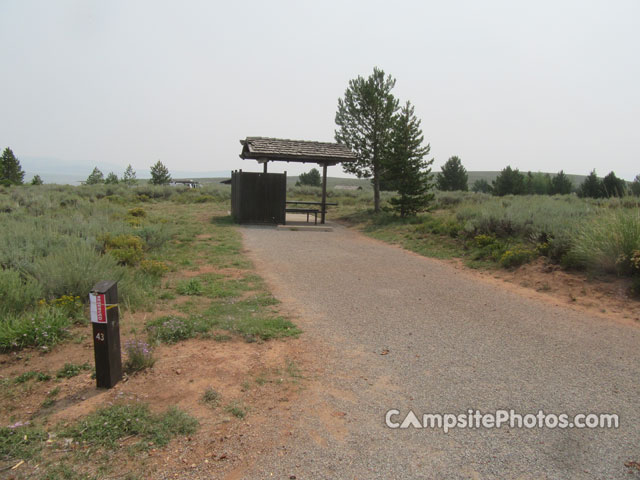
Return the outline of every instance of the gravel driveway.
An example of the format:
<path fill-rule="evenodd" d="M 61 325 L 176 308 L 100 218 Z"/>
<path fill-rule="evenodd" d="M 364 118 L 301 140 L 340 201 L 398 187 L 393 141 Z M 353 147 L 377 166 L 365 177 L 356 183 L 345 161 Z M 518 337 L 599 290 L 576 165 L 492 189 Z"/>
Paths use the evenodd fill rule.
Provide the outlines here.
<path fill-rule="evenodd" d="M 284 305 L 301 313 L 296 322 L 306 331 L 302 339 L 315 345 L 306 390 L 294 412 L 295 421 L 272 452 L 261 456 L 242 478 L 353 479 L 449 478 L 588 479 L 640 478 L 640 470 L 625 467 L 625 461 L 640 461 L 640 338 L 638 325 L 619 323 L 524 298 L 462 272 L 442 262 L 421 257 L 375 241 L 336 224 L 331 233 L 288 231 L 257 227 L 242 227 L 245 247 Z M 492 413 L 498 409 L 514 409 L 518 413 L 618 413 L 619 429 L 520 429 L 504 426 L 499 429 L 453 429 L 446 434 L 440 429 L 391 429 L 385 425 L 385 414 L 390 408 L 400 410 L 399 419 L 412 409 L 421 420 L 423 413 L 466 413 L 470 408 Z"/>

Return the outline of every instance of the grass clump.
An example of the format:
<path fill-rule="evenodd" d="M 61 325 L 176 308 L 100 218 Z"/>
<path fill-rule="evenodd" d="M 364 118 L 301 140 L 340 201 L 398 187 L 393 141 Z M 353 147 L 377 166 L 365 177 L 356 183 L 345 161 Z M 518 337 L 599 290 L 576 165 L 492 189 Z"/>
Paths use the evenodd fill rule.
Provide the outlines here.
<path fill-rule="evenodd" d="M 17 384 L 28 382 L 29 380 L 36 379 L 41 382 L 47 381 L 51 379 L 51 376 L 47 373 L 35 371 L 27 371 L 20 375 L 15 378 L 14 381 Z"/>
<path fill-rule="evenodd" d="M 144 449 L 148 448 L 150 442 L 157 446 L 165 446 L 174 436 L 194 433 L 198 426 L 197 420 L 176 407 L 170 407 L 166 412 L 154 415 L 146 404 L 138 404 L 118 404 L 98 410 L 79 422 L 63 431 L 62 435 L 70 437 L 79 442 L 109 448 L 114 448 L 118 445 L 118 441 L 124 437 L 135 436 L 140 439 L 138 446 Z"/>
<path fill-rule="evenodd" d="M 221 394 L 211 387 L 208 387 L 203 394 L 202 398 L 202 402 L 212 408 L 215 408 L 219 406 L 221 398 Z"/>
<path fill-rule="evenodd" d="M 60 386 L 56 387 L 47 394 L 47 396 L 40 406 L 43 408 L 48 408 L 54 405 L 55 404 L 57 395 L 60 393 Z"/>
<path fill-rule="evenodd" d="M 226 411 L 234 416 L 239 419 L 244 419 L 247 414 L 247 409 L 242 403 L 238 401 L 234 401 L 226 406 L 225 409 Z"/>
<path fill-rule="evenodd" d="M 640 273 L 639 263 L 640 253 L 640 213 L 631 212 L 618 212 L 601 217 L 582 226 L 578 231 L 569 254 L 571 264 L 592 270 L 629 275 Z"/>
<path fill-rule="evenodd" d="M 197 296 L 203 294 L 203 286 L 201 282 L 197 279 L 189 279 L 191 280 L 179 282 L 176 288 L 177 293 L 181 295 Z"/>
<path fill-rule="evenodd" d="M 37 455 L 42 449 L 45 441 L 48 437 L 48 433 L 39 427 L 31 426 L 27 423 L 18 422 L 10 427 L 0 427 L 0 456 L 3 460 L 20 459 L 29 459 Z"/>
<path fill-rule="evenodd" d="M 83 364 L 65 363 L 63 367 L 56 372 L 56 378 L 70 378 L 74 377 L 78 375 L 83 371 L 88 371 L 92 369 L 91 365 L 87 361 Z"/>
<path fill-rule="evenodd" d="M 0 323 L 0 351 L 6 351 L 20 349 L 31 346 L 40 347 L 51 347 L 69 336 L 69 329 L 72 322 L 65 313 L 53 307 L 43 306 L 29 312 L 7 315 Z"/>
<path fill-rule="evenodd" d="M 125 342 L 124 347 L 126 358 L 124 365 L 125 371 L 128 373 L 136 373 L 152 367 L 155 363 L 152 350 L 148 343 L 140 340 L 133 340 Z"/>

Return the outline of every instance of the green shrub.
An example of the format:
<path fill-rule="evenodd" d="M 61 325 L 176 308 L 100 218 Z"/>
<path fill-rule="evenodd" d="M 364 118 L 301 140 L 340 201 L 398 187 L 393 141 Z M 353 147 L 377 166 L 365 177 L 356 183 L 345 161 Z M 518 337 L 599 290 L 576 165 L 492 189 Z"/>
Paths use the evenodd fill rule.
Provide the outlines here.
<path fill-rule="evenodd" d="M 634 250 L 631 255 L 629 261 L 632 272 L 636 274 L 640 274 L 640 250 Z"/>
<path fill-rule="evenodd" d="M 68 330 L 72 322 L 65 313 L 53 307 L 43 306 L 32 311 L 19 314 L 7 314 L 0 323 L 0 352 L 32 346 L 52 346 L 68 336 Z"/>
<path fill-rule="evenodd" d="M 145 246 L 148 250 L 154 250 L 163 246 L 166 242 L 170 240 L 172 235 L 167 225 L 161 225 L 147 225 L 136 230 L 136 236 L 140 237 L 143 241 Z"/>
<path fill-rule="evenodd" d="M 156 277 L 161 277 L 170 269 L 164 262 L 153 260 L 142 260 L 140 263 L 140 270 L 149 275 Z"/>
<path fill-rule="evenodd" d="M 104 250 L 115 258 L 116 258 L 119 264 L 124 265 L 129 265 L 133 266 L 138 264 L 143 258 L 144 254 L 143 250 L 144 244 L 143 240 L 139 237 L 134 235 L 119 235 L 113 236 L 108 234 L 103 237 Z"/>
<path fill-rule="evenodd" d="M 535 258 L 535 251 L 525 248 L 521 246 L 514 246 L 504 252 L 500 258 L 499 262 L 502 267 L 507 268 L 516 267 L 528 262 Z"/>
<path fill-rule="evenodd" d="M 146 217 L 147 215 L 146 211 L 142 208 L 140 207 L 136 207 L 128 210 L 128 215 L 135 217 Z"/>
<path fill-rule="evenodd" d="M 84 299 L 88 297 L 90 289 L 98 282 L 104 280 L 118 281 L 123 278 L 125 272 L 123 268 L 119 266 L 114 258 L 108 255 L 100 255 L 89 243 L 76 241 L 61 248 L 46 257 L 36 260 L 30 269 L 33 276 L 43 288 L 46 297 L 60 297 L 64 295 L 78 296 Z"/>
<path fill-rule="evenodd" d="M 87 319 L 84 314 L 84 305 L 81 299 L 81 297 L 72 295 L 64 295 L 48 302 L 44 299 L 39 302 L 40 305 L 48 305 L 61 311 L 76 323 L 86 323 Z"/>
<path fill-rule="evenodd" d="M 0 317 L 8 313 L 19 313 L 36 305 L 37 301 L 42 298 L 43 294 L 41 286 L 31 278 L 23 279 L 19 272 L 10 269 L 4 270 L 0 270 Z"/>
<path fill-rule="evenodd" d="M 453 238 L 457 237 L 459 233 L 462 229 L 462 225 L 453 218 L 445 218 L 428 215 L 421 218 L 421 223 L 414 228 L 417 233 L 431 233 L 441 235 L 447 235 Z"/>
<path fill-rule="evenodd" d="M 138 340 L 133 340 L 125 342 L 124 348 L 126 359 L 124 366 L 127 373 L 135 373 L 152 367 L 155 363 L 152 350 L 148 343 Z"/>
<path fill-rule="evenodd" d="M 474 237 L 475 243 L 476 241 L 477 246 L 482 247 L 486 247 L 495 244 L 496 240 L 495 236 L 485 234 L 481 234 Z"/>
<path fill-rule="evenodd" d="M 196 324 L 192 318 L 184 318 L 173 316 L 169 316 L 156 319 L 147 324 L 146 329 L 149 333 L 150 340 L 153 342 L 159 342 L 171 344 L 194 337 L 198 332 Z"/>

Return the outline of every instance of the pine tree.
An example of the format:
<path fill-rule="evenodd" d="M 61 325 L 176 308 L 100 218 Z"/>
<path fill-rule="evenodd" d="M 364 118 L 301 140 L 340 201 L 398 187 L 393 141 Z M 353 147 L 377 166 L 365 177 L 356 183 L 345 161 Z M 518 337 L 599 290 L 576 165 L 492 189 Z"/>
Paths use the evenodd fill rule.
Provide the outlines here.
<path fill-rule="evenodd" d="M 525 181 L 525 193 L 533 195 L 533 194 L 542 195 L 548 195 L 551 189 L 551 178 L 549 174 L 540 172 L 533 173 L 529 171 L 526 176 Z"/>
<path fill-rule="evenodd" d="M 11 149 L 7 147 L 3 152 L 0 158 L 0 182 L 6 185 L 19 185 L 23 184 L 24 176 L 24 172 L 21 167 L 19 160 L 15 156 Z"/>
<path fill-rule="evenodd" d="M 395 84 L 395 80 L 390 75 L 385 77 L 384 71 L 375 67 L 373 74 L 366 79 L 360 76 L 350 81 L 343 98 L 339 99 L 335 122 L 339 128 L 335 131 L 335 141 L 346 145 L 357 154 L 357 161 L 342 164 L 345 172 L 355 174 L 360 178 L 371 178 L 374 192 L 374 212 L 380 212 L 380 185 L 384 172 L 384 164 L 389 152 L 393 129 L 395 115 L 398 109 L 398 101 L 391 92 Z"/>
<path fill-rule="evenodd" d="M 299 175 L 299 179 L 296 183 L 296 186 L 304 185 L 320 187 L 321 185 L 321 177 L 320 173 L 317 168 L 313 168 L 307 173 L 303 173 Z"/>
<path fill-rule="evenodd" d="M 43 182 L 40 176 L 36 174 L 36 175 L 32 178 L 31 185 L 43 185 Z"/>
<path fill-rule="evenodd" d="M 171 177 L 168 170 L 159 159 L 151 168 L 151 178 L 150 183 L 157 185 L 165 185 L 170 183 Z"/>
<path fill-rule="evenodd" d="M 451 156 L 441 168 L 441 172 L 437 174 L 436 181 L 436 186 L 438 190 L 445 191 L 455 191 L 459 190 L 464 191 L 468 191 L 468 175 L 466 170 L 463 166 L 459 157 L 455 156 Z"/>
<path fill-rule="evenodd" d="M 478 193 L 490 193 L 492 189 L 491 185 L 489 183 L 486 179 L 482 178 L 475 181 L 472 186 L 472 191 Z"/>
<path fill-rule="evenodd" d="M 601 180 L 597 176 L 595 169 L 594 168 L 580 186 L 578 190 L 578 194 L 580 197 L 601 198 L 605 196 L 603 185 Z"/>
<path fill-rule="evenodd" d="M 415 115 L 414 108 L 408 101 L 394 119 L 393 134 L 391 140 L 391 150 L 385 166 L 385 178 L 390 180 L 397 188 L 398 196 L 390 199 L 390 203 L 402 218 L 426 210 L 434 196 L 431 191 L 432 183 L 431 165 L 434 159 L 425 161 L 424 157 L 430 152 L 430 145 L 422 146 L 424 137 L 420 126 L 421 122 Z"/>
<path fill-rule="evenodd" d="M 137 183 L 136 174 L 131 165 L 129 164 L 126 169 L 124 173 L 122 178 L 122 182 L 129 186 L 134 185 Z"/>
<path fill-rule="evenodd" d="M 513 195 L 520 195 L 525 193 L 525 176 L 517 169 L 512 169 L 509 165 L 506 168 L 502 170 L 496 179 L 492 182 L 492 192 L 494 195 L 501 196 L 512 194 Z"/>
<path fill-rule="evenodd" d="M 94 167 L 93 171 L 92 172 L 87 178 L 85 182 L 88 185 L 93 185 L 101 183 L 104 183 L 104 178 L 103 173 L 97 168 L 99 167 Z"/>
<path fill-rule="evenodd" d="M 626 193 L 626 182 L 622 179 L 618 178 L 612 170 L 602 181 L 603 190 L 603 194 L 607 197 L 623 197 Z"/>
<path fill-rule="evenodd" d="M 111 172 L 106 176 L 104 184 L 118 184 L 119 182 L 119 180 L 117 176 L 114 172 Z"/>
<path fill-rule="evenodd" d="M 566 174 L 561 170 L 558 174 L 553 177 L 551 181 L 550 195 L 561 194 L 570 194 L 573 189 L 573 184 Z"/>
<path fill-rule="evenodd" d="M 631 192 L 634 196 L 640 196 L 640 173 L 638 176 L 637 174 L 630 188 Z"/>

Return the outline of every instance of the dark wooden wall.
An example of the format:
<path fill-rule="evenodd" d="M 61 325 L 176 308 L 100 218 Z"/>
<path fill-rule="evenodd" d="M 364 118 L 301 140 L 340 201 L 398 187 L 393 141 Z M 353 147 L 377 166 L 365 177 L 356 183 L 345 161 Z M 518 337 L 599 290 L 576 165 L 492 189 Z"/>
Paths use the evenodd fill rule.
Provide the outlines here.
<path fill-rule="evenodd" d="M 232 216 L 237 223 L 285 224 L 286 193 L 286 174 L 268 173 L 260 173 L 236 171 L 232 172 L 231 207 Z"/>

